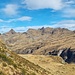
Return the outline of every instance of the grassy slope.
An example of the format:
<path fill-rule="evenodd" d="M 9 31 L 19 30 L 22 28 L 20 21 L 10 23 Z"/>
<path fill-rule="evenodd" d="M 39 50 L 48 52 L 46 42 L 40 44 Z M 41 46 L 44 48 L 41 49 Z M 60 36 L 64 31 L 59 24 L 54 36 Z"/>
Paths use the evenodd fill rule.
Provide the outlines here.
<path fill-rule="evenodd" d="M 23 54 L 19 55 L 22 56 L 24 58 L 30 60 L 28 61 L 35 63 L 33 64 L 37 64 L 51 73 L 51 75 L 75 75 L 75 64 L 71 64 L 63 63 L 62 59 L 60 57 L 52 56 L 36 55 L 21 55 Z"/>
<path fill-rule="evenodd" d="M 0 41 L 0 75 L 49 75 L 49 72 L 48 72 L 42 68 L 37 65 L 36 65 L 21 57 L 7 49 L 5 45 Z"/>

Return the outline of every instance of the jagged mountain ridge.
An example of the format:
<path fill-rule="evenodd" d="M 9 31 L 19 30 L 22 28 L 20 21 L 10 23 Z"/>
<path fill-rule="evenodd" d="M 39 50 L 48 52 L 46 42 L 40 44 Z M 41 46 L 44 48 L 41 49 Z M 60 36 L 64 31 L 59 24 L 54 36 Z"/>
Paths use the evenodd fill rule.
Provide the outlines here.
<path fill-rule="evenodd" d="M 61 28 L 52 28 L 46 27 L 48 28 L 41 27 L 43 28 L 36 29 L 38 30 L 34 29 L 28 29 L 28 30 L 27 32 L 19 33 L 16 32 L 12 29 L 8 32 L 0 36 L 4 41 L 9 49 L 10 49 L 15 52 L 19 54 L 30 54 L 41 55 L 39 54 L 44 55 L 57 55 L 61 52 L 60 56 L 63 58 L 67 56 L 66 60 L 64 61 L 69 60 L 71 59 L 74 63 L 73 59 L 74 60 L 75 43 L 75 32 L 73 31 L 67 30 L 69 29 Z M 71 57 L 68 59 L 67 60 L 68 56 L 68 52 L 67 50 L 69 47 L 72 52 Z M 63 54 L 66 56 L 64 56 L 62 57 L 61 55 L 64 50 L 64 52 Z M 64 48 L 66 51 L 66 55 L 65 53 Z"/>

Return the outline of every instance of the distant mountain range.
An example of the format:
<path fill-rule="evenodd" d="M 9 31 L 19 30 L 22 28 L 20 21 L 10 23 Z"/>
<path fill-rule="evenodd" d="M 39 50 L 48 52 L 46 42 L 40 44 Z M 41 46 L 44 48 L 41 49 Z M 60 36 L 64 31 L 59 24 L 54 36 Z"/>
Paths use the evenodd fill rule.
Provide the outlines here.
<path fill-rule="evenodd" d="M 39 55 L 37 54 L 41 55 L 39 54 L 44 55 L 60 55 L 60 57 L 63 51 L 60 50 L 65 50 L 64 53 L 66 52 L 66 55 L 64 56 L 62 56 L 64 60 L 65 58 L 65 56 L 67 56 L 68 49 L 70 49 L 71 53 L 74 53 L 75 49 L 75 31 L 71 31 L 67 29 L 63 28 L 52 28 L 46 27 L 48 28 L 41 27 L 43 28 L 36 29 L 38 30 L 34 29 L 28 29 L 28 31 L 26 32 L 20 33 L 16 32 L 12 29 L 8 32 L 4 34 L 0 35 L 0 38 L 4 40 L 4 42 L 8 48 L 14 52 L 18 53 L 19 54 L 35 54 Z M 71 57 L 69 58 L 73 59 L 72 57 L 74 57 L 74 55 L 71 55 Z M 75 62 L 74 60 L 69 60 L 74 62 Z"/>

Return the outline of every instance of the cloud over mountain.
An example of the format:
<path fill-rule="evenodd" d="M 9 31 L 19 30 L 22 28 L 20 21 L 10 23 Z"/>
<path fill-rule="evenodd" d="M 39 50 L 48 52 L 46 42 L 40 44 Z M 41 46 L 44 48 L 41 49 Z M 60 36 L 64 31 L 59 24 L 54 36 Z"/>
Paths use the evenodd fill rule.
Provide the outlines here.
<path fill-rule="evenodd" d="M 61 9 L 63 6 L 62 0 L 41 0 L 43 1 L 39 0 L 35 1 L 37 0 L 24 0 L 23 4 L 25 4 L 28 9 L 32 10 L 43 9 L 47 8 L 48 10 L 48 8 L 52 9 L 57 10 Z"/>

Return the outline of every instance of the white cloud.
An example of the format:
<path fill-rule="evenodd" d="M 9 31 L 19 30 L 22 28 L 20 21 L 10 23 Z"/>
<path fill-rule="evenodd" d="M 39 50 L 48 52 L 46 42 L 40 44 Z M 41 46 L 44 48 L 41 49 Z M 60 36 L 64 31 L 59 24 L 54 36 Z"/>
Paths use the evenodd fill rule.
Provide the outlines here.
<path fill-rule="evenodd" d="M 4 22 L 4 20 L 0 19 L 0 22 Z"/>
<path fill-rule="evenodd" d="M 24 0 L 23 4 L 25 4 L 28 9 L 32 10 L 43 9 L 47 8 L 57 10 L 61 10 L 59 9 L 63 8 L 64 5 L 63 4 L 62 0 Z"/>
<path fill-rule="evenodd" d="M 32 18 L 28 16 L 24 16 L 19 18 L 16 20 L 23 21 L 31 21 Z"/>
<path fill-rule="evenodd" d="M 18 13 L 19 6 L 15 4 L 8 4 L 5 6 L 6 7 L 1 10 L 5 13 L 5 14 L 10 16 L 15 15 Z"/>
<path fill-rule="evenodd" d="M 0 33 L 4 33 L 9 31 L 11 28 L 11 27 L 7 25 L 4 25 L 0 26 Z"/>
<path fill-rule="evenodd" d="M 75 17 L 75 0 L 69 0 L 71 1 L 64 2 L 65 6 L 65 8 L 60 11 L 64 14 L 61 15 L 64 17 L 71 18 Z"/>
<path fill-rule="evenodd" d="M 63 28 L 67 28 L 71 30 L 75 30 L 75 20 L 65 20 L 61 21 L 51 26 L 55 28 L 59 27 Z"/>
<path fill-rule="evenodd" d="M 63 28 L 67 28 L 71 30 L 75 30 L 75 20 L 64 20 L 60 21 L 54 24 L 50 25 L 39 25 L 33 26 L 29 26 L 25 27 L 28 29 L 31 28 L 36 29 L 44 27 L 45 27 L 58 28 L 58 27 Z"/>
<path fill-rule="evenodd" d="M 12 19 L 6 20 L 0 19 L 0 22 L 11 23 L 12 22 L 23 21 L 31 21 L 32 17 L 26 16 L 21 16 L 23 17 Z"/>
<path fill-rule="evenodd" d="M 20 26 L 22 27 L 18 27 L 12 28 L 17 32 L 26 32 L 28 28 L 26 27 Z"/>
<path fill-rule="evenodd" d="M 66 4 L 74 4 L 75 2 L 74 0 L 67 0 Z"/>
<path fill-rule="evenodd" d="M 62 17 L 67 17 L 68 18 L 75 17 L 75 0 L 23 0 L 22 4 L 25 4 L 25 8 L 30 9 L 28 10 L 33 10 L 44 9 L 48 9 L 46 8 L 51 9 L 55 10 L 53 11 L 60 10 L 59 12 L 62 13 Z"/>
<path fill-rule="evenodd" d="M 5 33 L 11 30 L 12 29 L 13 29 L 17 32 L 26 32 L 28 28 L 26 27 L 20 26 L 22 27 L 13 27 L 9 25 L 4 25 L 6 26 L 0 26 L 0 33 Z"/>
<path fill-rule="evenodd" d="M 52 25 L 39 25 L 31 26 L 19 27 L 14 28 L 14 30 L 18 32 L 19 31 L 20 32 L 24 32 L 28 30 L 29 28 L 36 29 L 44 27 L 46 28 L 47 27 L 56 28 L 60 27 L 61 28 L 67 28 L 71 30 L 75 30 L 75 20 L 63 20 L 65 21 L 61 21 Z"/>
<path fill-rule="evenodd" d="M 13 29 L 17 32 L 23 32 L 27 30 L 27 28 L 25 27 L 15 27 L 8 25 L 4 25 L 0 26 L 0 33 L 4 33 L 10 31 L 12 29 Z"/>
<path fill-rule="evenodd" d="M 63 13 L 63 17 L 67 17 L 69 18 L 73 17 L 71 18 L 75 17 L 75 8 L 67 8 L 62 11 Z"/>

